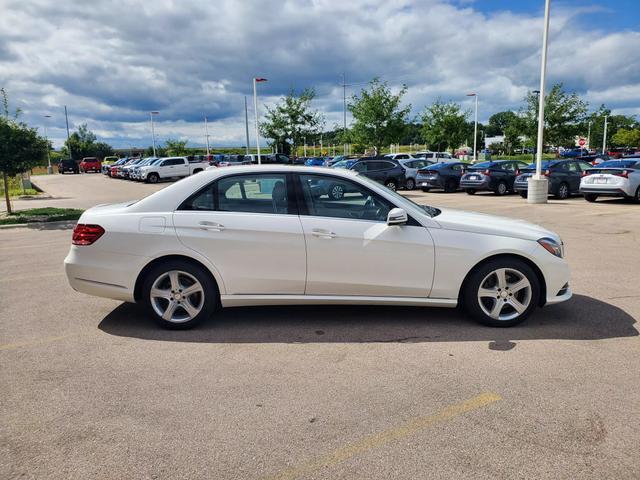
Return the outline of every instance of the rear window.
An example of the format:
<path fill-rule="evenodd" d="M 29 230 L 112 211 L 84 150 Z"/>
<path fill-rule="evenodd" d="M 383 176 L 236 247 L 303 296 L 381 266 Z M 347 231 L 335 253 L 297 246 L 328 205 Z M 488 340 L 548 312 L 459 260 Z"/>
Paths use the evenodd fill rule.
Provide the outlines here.
<path fill-rule="evenodd" d="M 470 166 L 469 168 L 472 169 L 484 169 L 489 168 L 496 165 L 500 165 L 493 162 L 484 162 L 476 164 Z"/>

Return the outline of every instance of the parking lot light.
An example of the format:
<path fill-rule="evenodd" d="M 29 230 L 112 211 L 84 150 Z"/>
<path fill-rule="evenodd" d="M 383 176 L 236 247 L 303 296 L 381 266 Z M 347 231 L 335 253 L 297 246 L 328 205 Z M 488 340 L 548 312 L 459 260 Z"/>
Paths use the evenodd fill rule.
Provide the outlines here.
<path fill-rule="evenodd" d="M 527 202 L 533 204 L 547 203 L 548 199 L 548 179 L 541 174 L 542 166 L 543 137 L 544 131 L 544 115 L 545 87 L 546 67 L 549 25 L 550 7 L 550 0 L 545 0 L 545 10 L 542 52 L 541 59 L 540 92 L 538 99 L 538 123 L 536 161 L 536 172 L 534 176 L 529 179 L 528 189 Z"/>
<path fill-rule="evenodd" d="M 44 129 L 45 139 L 47 143 L 47 157 L 48 161 L 47 174 L 51 174 L 53 173 L 53 169 L 51 164 L 50 151 L 48 138 L 47 131 L 47 121 L 45 121 L 44 125 Z M 47 119 L 51 118 L 51 115 L 43 115 L 43 117 Z"/>
<path fill-rule="evenodd" d="M 256 84 L 260 82 L 265 82 L 268 80 L 265 78 L 253 78 L 253 84 L 254 106 L 255 121 L 256 139 L 258 164 L 261 164 L 261 158 L 259 140 L 259 131 L 258 114 L 257 91 Z"/>
<path fill-rule="evenodd" d="M 161 112 L 157 111 L 152 111 L 150 112 L 151 126 L 152 138 L 153 156 L 156 157 L 156 146 L 155 142 L 154 121 L 154 115 L 157 115 Z"/>
<path fill-rule="evenodd" d="M 475 97 L 475 103 L 474 126 L 474 140 L 473 145 L 474 143 L 473 154 L 473 163 L 476 163 L 477 157 L 477 136 L 478 114 L 478 97 L 477 93 L 469 93 L 471 94 L 467 94 L 467 96 Z"/>

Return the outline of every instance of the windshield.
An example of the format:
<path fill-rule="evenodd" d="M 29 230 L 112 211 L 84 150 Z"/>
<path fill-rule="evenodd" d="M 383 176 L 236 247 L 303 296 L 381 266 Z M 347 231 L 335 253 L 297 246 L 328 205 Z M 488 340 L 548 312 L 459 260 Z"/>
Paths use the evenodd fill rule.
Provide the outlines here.
<path fill-rule="evenodd" d="M 387 193 L 388 193 L 398 200 L 400 204 L 409 204 L 420 209 L 421 210 L 431 217 L 435 217 L 441 213 L 441 210 L 437 209 L 437 208 L 425 205 L 421 205 L 406 197 L 390 189 L 387 189 Z M 365 182 L 379 187 L 381 184 L 363 175 L 358 175 L 358 178 Z"/>
<path fill-rule="evenodd" d="M 353 165 L 354 162 L 355 164 L 355 161 L 351 160 L 342 160 L 333 164 L 333 168 L 341 168 L 346 169 Z"/>
<path fill-rule="evenodd" d="M 483 162 L 481 163 L 475 164 L 470 166 L 469 168 L 474 169 L 480 169 L 489 168 L 494 165 L 494 162 Z"/>

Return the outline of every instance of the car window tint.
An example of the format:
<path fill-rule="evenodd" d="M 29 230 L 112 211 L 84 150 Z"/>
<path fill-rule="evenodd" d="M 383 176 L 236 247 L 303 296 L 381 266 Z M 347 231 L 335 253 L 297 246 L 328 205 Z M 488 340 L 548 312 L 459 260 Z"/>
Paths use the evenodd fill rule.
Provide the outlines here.
<path fill-rule="evenodd" d="M 225 177 L 207 186 L 192 196 L 180 206 L 179 210 L 199 210 L 271 214 L 288 214 L 287 178 L 285 174 L 255 174 L 253 175 L 241 175 Z"/>
<path fill-rule="evenodd" d="M 358 172 L 364 172 L 368 170 L 368 167 L 367 162 L 359 162 L 355 164 L 354 164 L 352 168 L 354 170 Z"/>
<path fill-rule="evenodd" d="M 394 157 L 397 159 L 407 159 L 410 157 L 406 154 L 401 154 Z"/>
<path fill-rule="evenodd" d="M 567 162 L 567 170 L 571 172 L 580 172 L 583 170 L 581 170 L 576 162 Z"/>
<path fill-rule="evenodd" d="M 462 170 L 463 166 L 460 164 L 452 164 L 450 168 L 455 171 L 458 171 Z"/>
<path fill-rule="evenodd" d="M 367 188 L 349 180 L 338 177 L 315 175 L 300 175 L 305 205 L 308 215 L 317 216 L 382 222 L 386 222 L 389 211 L 394 207 L 391 203 Z"/>

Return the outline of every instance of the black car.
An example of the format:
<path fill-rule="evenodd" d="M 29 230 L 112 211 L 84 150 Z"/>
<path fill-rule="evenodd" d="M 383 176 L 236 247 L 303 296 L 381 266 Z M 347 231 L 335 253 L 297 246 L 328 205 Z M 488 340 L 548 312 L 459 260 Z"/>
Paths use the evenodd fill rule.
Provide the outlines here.
<path fill-rule="evenodd" d="M 441 162 L 419 169 L 416 176 L 416 184 L 423 192 L 427 192 L 433 189 L 443 189 L 446 193 L 458 191 L 461 178 L 469 164 L 461 162 Z"/>
<path fill-rule="evenodd" d="M 567 199 L 570 195 L 579 193 L 580 182 L 584 172 L 592 168 L 591 164 L 581 160 L 573 159 L 565 160 L 542 161 L 542 174 L 548 178 L 548 193 L 559 199 Z M 528 186 L 528 181 L 532 177 L 536 170 L 536 164 L 532 163 L 519 171 L 514 183 L 514 190 L 520 194 L 523 198 L 527 198 Z"/>
<path fill-rule="evenodd" d="M 382 157 L 365 157 L 355 162 L 350 168 L 360 173 L 365 176 L 383 184 L 394 191 L 405 187 L 406 179 L 405 171 L 398 161 Z"/>
<path fill-rule="evenodd" d="M 468 171 L 462 177 L 460 181 L 460 187 L 466 191 L 470 195 L 474 194 L 478 191 L 487 190 L 492 191 L 497 195 L 503 195 L 513 190 L 513 187 L 516 176 L 516 171 L 526 167 L 526 163 L 520 161 L 506 160 L 499 160 L 479 163 L 469 166 Z"/>
<path fill-rule="evenodd" d="M 80 174 L 80 169 L 78 164 L 75 160 L 71 159 L 64 159 L 59 162 L 58 167 L 58 173 L 63 174 L 66 172 L 71 172 L 75 174 Z"/>

